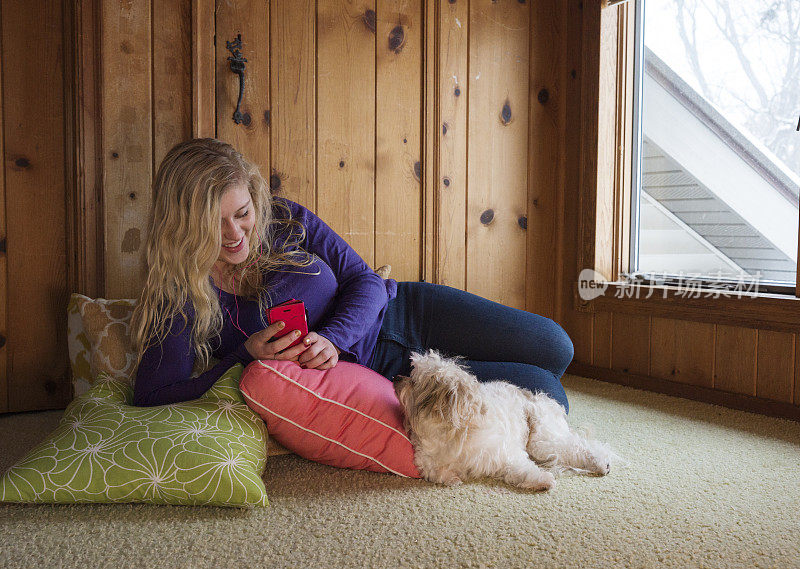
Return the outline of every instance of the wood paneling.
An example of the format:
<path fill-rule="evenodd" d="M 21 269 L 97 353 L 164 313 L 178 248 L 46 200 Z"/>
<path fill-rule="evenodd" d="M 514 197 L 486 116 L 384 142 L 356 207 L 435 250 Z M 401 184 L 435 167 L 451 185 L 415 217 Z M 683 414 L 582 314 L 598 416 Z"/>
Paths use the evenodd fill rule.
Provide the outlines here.
<path fill-rule="evenodd" d="M 218 1 L 216 11 L 216 137 L 231 144 L 251 162 L 258 166 L 262 175 L 267 179 L 270 171 L 270 132 L 267 113 L 270 109 L 269 43 L 269 0 L 238 0 L 234 2 Z M 241 55 L 246 59 L 244 90 L 240 110 L 244 117 L 244 123 L 236 124 L 233 118 L 240 92 L 240 77 L 231 71 L 229 58 L 233 54 L 227 47 L 228 43 L 236 40 L 241 35 Z"/>
<path fill-rule="evenodd" d="M 192 56 L 191 68 L 192 72 L 192 80 L 191 84 L 192 92 L 192 135 L 197 138 L 216 137 L 216 123 L 215 87 L 216 83 L 215 38 L 215 0 L 192 0 L 191 10 Z"/>
<path fill-rule="evenodd" d="M 651 347 L 650 376 L 700 386 L 711 387 L 714 361 L 714 325 L 702 323 L 651 317 Z"/>
<path fill-rule="evenodd" d="M 100 296 L 104 288 L 104 277 L 102 183 L 101 111 L 100 32 L 100 2 L 93 0 L 79 0 L 72 5 L 75 11 L 65 10 L 65 14 L 71 15 L 71 22 L 65 22 L 65 49 L 71 45 L 73 59 L 67 71 L 70 80 L 64 83 L 73 85 L 72 93 L 65 96 L 65 104 L 69 109 L 71 100 L 75 103 L 71 111 L 72 117 L 66 124 L 67 129 L 66 144 L 69 164 L 67 201 L 69 210 L 67 250 L 69 255 L 71 290 L 94 298 Z"/>
<path fill-rule="evenodd" d="M 272 104 L 270 113 L 271 153 L 271 174 L 270 185 L 273 192 L 278 193 L 311 209 L 316 207 L 315 199 L 317 182 L 316 167 L 316 2 L 308 0 L 289 3 L 277 0 L 272 0 L 270 21 L 271 31 L 270 37 L 271 81 Z"/>
<path fill-rule="evenodd" d="M 153 21 L 159 23 L 153 27 L 152 61 L 153 87 L 153 174 L 155 175 L 159 164 L 169 149 L 176 144 L 192 136 L 192 53 L 191 0 L 152 0 Z"/>
<path fill-rule="evenodd" d="M 554 317 L 569 333 L 575 346 L 575 369 L 608 371 L 606 378 L 640 378 L 648 388 L 751 407 L 764 400 L 766 409 L 790 415 L 800 404 L 800 370 L 794 313 L 769 332 L 755 319 L 764 307 L 742 303 L 706 323 L 686 320 L 678 307 L 661 303 L 662 313 L 574 310 L 579 263 L 597 260 L 580 252 L 579 218 L 594 197 L 588 188 L 623 176 L 626 165 L 612 148 L 599 165 L 581 158 L 599 140 L 619 140 L 630 125 L 618 123 L 599 131 L 596 118 L 612 110 L 599 104 L 600 79 L 588 69 L 621 58 L 615 50 L 600 51 L 599 32 L 622 33 L 632 22 L 580 0 L 544 0 L 534 3 L 310 0 L 294 3 L 271 1 L 160 0 L 98 3 L 99 50 L 93 48 L 91 33 L 79 34 L 73 57 L 80 65 L 75 96 L 80 110 L 70 135 L 63 101 L 73 98 L 65 84 L 63 24 L 93 27 L 93 4 L 87 0 L 63 13 L 20 1 L 3 2 L 0 65 L 2 171 L 0 177 L 7 209 L 0 211 L 0 233 L 7 238 L 8 255 L 0 254 L 0 288 L 7 296 L 0 309 L 0 332 L 9 339 L 0 356 L 0 411 L 64 406 L 63 367 L 43 378 L 41 360 L 66 362 L 65 322 L 66 280 L 88 283 L 94 273 L 106 286 L 93 292 L 112 299 L 137 296 L 144 276 L 143 242 L 154 169 L 171 145 L 188 136 L 216 136 L 230 142 L 257 163 L 274 188 L 317 212 L 373 266 L 390 263 L 397 280 L 425 279 L 465 289 L 492 299 Z M 235 125 L 231 119 L 238 95 L 238 77 L 230 72 L 226 44 L 242 32 L 247 88 L 242 104 L 251 124 Z M 74 136 L 80 143 L 72 160 L 62 141 Z M 74 195 L 65 201 L 65 177 L 75 175 Z M 85 232 L 105 224 L 105 244 Z M 34 279 L 42 280 L 42 293 L 29 288 Z M 479 221 L 489 209 L 495 214 L 490 223 Z M 625 204 L 608 202 L 605 209 L 625 209 Z M 30 108 L 47 110 L 31 121 Z M 48 314 L 32 324 L 29 313 Z M 24 257 L 19 242 L 33 248 Z M 95 224 L 92 206 L 103 213 Z M 27 69 L 46 69 L 44 78 Z M 613 222 L 592 216 L 591 223 Z M 75 162 L 74 175 L 63 169 Z M 527 231 L 519 223 L 527 214 Z"/>
<path fill-rule="evenodd" d="M 580 243 L 578 233 L 583 172 L 578 165 L 582 164 L 581 151 L 584 135 L 582 109 L 582 61 L 584 50 L 584 41 L 581 16 L 583 0 L 547 0 L 539 5 L 551 5 L 555 3 L 561 7 L 565 1 L 567 9 L 566 22 L 567 32 L 560 41 L 538 43 L 541 52 L 535 57 L 547 60 L 553 51 L 566 54 L 566 68 L 560 77 L 564 84 L 566 112 L 558 118 L 564 121 L 559 130 L 564 131 L 564 183 L 562 205 L 559 215 L 563 219 L 558 237 L 560 256 L 559 266 L 562 274 L 559 295 L 558 319 L 573 340 L 575 352 L 574 361 L 590 363 L 593 356 L 593 314 L 573 310 L 574 300 L 578 293 L 577 286 L 579 272 L 584 268 L 578 265 Z M 543 186 L 549 192 L 559 191 L 558 186 L 550 186 L 549 190 Z M 610 367 L 610 347 L 607 363 Z"/>
<path fill-rule="evenodd" d="M 317 170 L 318 176 L 316 213 L 356 250 L 358 254 L 371 266 L 375 266 L 374 232 L 375 228 L 375 86 L 376 15 L 374 1 L 323 0 L 318 3 L 317 26 Z"/>
<path fill-rule="evenodd" d="M 423 209 L 422 213 L 423 235 L 422 255 L 423 259 L 423 272 L 421 281 L 438 282 L 438 262 L 440 241 L 438 221 L 440 207 L 439 196 L 440 164 L 439 160 L 441 112 L 439 104 L 440 93 L 438 88 L 440 73 L 440 63 L 439 52 L 441 40 L 441 31 L 440 2 L 424 2 L 424 19 L 423 23 L 425 56 L 423 57 L 424 103 L 423 141 L 424 149 L 424 158 L 421 165 L 423 180 Z"/>
<path fill-rule="evenodd" d="M 626 317 L 621 320 L 618 314 L 612 314 L 612 330 L 611 369 L 617 370 L 627 373 L 643 375 L 649 375 L 650 353 L 650 318 L 646 316 Z"/>
<path fill-rule="evenodd" d="M 563 221 L 564 207 L 567 91 L 568 85 L 568 54 L 566 49 L 553 50 L 550 46 L 566 46 L 568 0 L 558 0 L 550 2 L 542 2 L 530 9 L 530 74 L 528 98 L 530 111 L 527 160 L 528 164 L 528 190 L 526 227 L 527 239 L 525 279 L 526 295 L 525 309 L 557 320 L 561 305 L 563 271 L 552 270 L 559 265 L 562 254 L 563 241 L 559 238 Z"/>
<path fill-rule="evenodd" d="M 529 67 L 530 4 L 515 2 L 494 2 L 490 0 L 471 0 L 470 5 L 470 28 L 468 80 L 468 146 L 466 288 L 471 292 L 523 310 L 526 305 L 526 255 L 516 254 L 527 249 L 528 181 Z"/>
<path fill-rule="evenodd" d="M 119 0 L 102 2 L 102 92 L 103 188 L 105 243 L 105 294 L 107 298 L 137 298 L 144 280 L 146 264 L 144 248 L 147 216 L 151 200 L 153 158 L 152 113 L 151 4 L 145 1 L 131 2 Z"/>
<path fill-rule="evenodd" d="M 794 369 L 794 380 L 793 403 L 796 405 L 800 405 L 800 334 L 795 334 L 794 341 L 795 346 Z"/>
<path fill-rule="evenodd" d="M 392 267 L 391 277 L 399 281 L 419 281 L 422 277 L 422 170 L 421 112 L 422 108 L 422 0 L 377 0 L 376 84 L 375 259 L 375 267 L 389 263 Z"/>
<path fill-rule="evenodd" d="M 0 403 L 8 411 L 62 408 L 70 398 L 66 341 L 67 265 L 67 241 L 65 185 L 65 122 L 63 28 L 63 12 L 42 1 L 11 0 L 2 4 L 2 64 L 3 168 L 6 254 L 3 268 L 6 309 L 2 333 L 8 340 L 2 350 L 6 355 L 7 382 Z"/>
<path fill-rule="evenodd" d="M 757 330 L 746 328 L 723 325 L 717 325 L 717 331 L 715 349 L 715 372 L 713 378 L 713 387 L 717 389 L 755 396 L 756 390 Z"/>
<path fill-rule="evenodd" d="M 612 313 L 607 312 L 605 313 L 596 313 L 593 320 L 591 342 L 591 360 L 592 365 L 611 368 L 612 343 L 613 339 L 612 328 Z"/>
<path fill-rule="evenodd" d="M 8 360 L 9 346 L 8 342 L 9 334 L 7 303 L 9 294 L 8 281 L 8 267 L 6 247 L 0 249 L 0 334 L 3 344 L 0 348 L 0 412 L 9 412 L 8 401 Z M 5 204 L 7 191 L 5 180 L 5 171 L 8 166 L 8 162 L 5 153 L 5 116 L 4 105 L 0 104 L 0 155 L 3 159 L 2 167 L 0 167 L 0 204 Z M 6 74 L 4 65 L 6 58 L 0 42 L 0 101 L 5 95 L 4 85 Z M 7 243 L 7 231 L 6 210 L 5 206 L 0 208 L 0 241 Z M 2 10 L 0 10 L 0 33 L 2 32 L 3 26 Z"/>
<path fill-rule="evenodd" d="M 758 330 L 757 347 L 757 363 L 756 396 L 764 398 L 787 402 L 792 402 L 793 394 L 795 351 L 795 335 L 787 333 L 764 330 Z"/>
<path fill-rule="evenodd" d="M 438 206 L 435 220 L 438 236 L 436 265 L 438 269 L 435 282 L 462 289 L 466 289 L 466 242 L 467 156 L 467 105 L 470 83 L 467 78 L 468 63 L 469 11 L 468 2 L 441 3 L 439 17 L 439 48 L 433 57 L 439 57 L 438 80 L 437 88 L 440 125 L 436 125 L 439 138 L 438 145 L 438 178 L 432 189 L 437 195 Z"/>

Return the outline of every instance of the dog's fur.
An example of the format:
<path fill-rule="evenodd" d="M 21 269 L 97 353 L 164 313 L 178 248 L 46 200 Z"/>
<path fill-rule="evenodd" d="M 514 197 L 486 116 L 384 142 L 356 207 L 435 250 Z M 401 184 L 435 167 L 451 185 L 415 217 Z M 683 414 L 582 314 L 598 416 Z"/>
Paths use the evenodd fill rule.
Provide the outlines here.
<path fill-rule="evenodd" d="M 415 450 L 415 463 L 425 480 L 452 485 L 486 476 L 500 479 L 515 486 L 539 490 L 549 490 L 555 485 L 555 474 L 568 470 L 603 475 L 609 472 L 612 460 L 619 457 L 604 444 L 584 436 L 568 426 L 565 408 L 544 393 L 536 394 L 501 380 L 481 383 L 459 363 L 460 357 L 443 357 L 436 350 L 429 350 L 425 356 L 413 351 L 411 377 L 398 376 L 393 386 L 405 413 L 405 426 Z"/>

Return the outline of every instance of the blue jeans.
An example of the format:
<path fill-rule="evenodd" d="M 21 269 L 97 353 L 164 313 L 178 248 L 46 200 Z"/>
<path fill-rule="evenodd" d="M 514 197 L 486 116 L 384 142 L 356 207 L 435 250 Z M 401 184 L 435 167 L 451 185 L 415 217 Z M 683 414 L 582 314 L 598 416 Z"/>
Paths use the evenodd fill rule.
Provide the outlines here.
<path fill-rule="evenodd" d="M 428 349 L 436 349 L 444 356 L 460 355 L 466 358 L 460 362 L 481 381 L 501 379 L 535 392 L 543 391 L 568 409 L 568 401 L 560 379 L 574 356 L 573 343 L 562 327 L 549 318 L 501 304 L 468 292 L 445 285 L 422 282 L 398 282 L 397 297 L 389 301 L 369 367 L 391 380 L 398 375 L 409 375 L 411 370 L 410 352 L 424 353 Z"/>

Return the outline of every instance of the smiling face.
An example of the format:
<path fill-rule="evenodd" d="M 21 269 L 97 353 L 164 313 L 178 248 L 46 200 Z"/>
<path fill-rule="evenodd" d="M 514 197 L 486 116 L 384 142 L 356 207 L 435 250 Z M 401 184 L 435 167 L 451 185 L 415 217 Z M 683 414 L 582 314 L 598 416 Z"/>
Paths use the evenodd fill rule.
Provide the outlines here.
<path fill-rule="evenodd" d="M 250 248 L 250 234 L 255 222 L 255 218 L 252 201 L 246 183 L 237 183 L 230 186 L 223 195 L 220 202 L 221 216 L 221 227 L 222 245 L 218 259 L 213 267 L 223 275 L 234 265 L 241 263 L 247 258 Z"/>

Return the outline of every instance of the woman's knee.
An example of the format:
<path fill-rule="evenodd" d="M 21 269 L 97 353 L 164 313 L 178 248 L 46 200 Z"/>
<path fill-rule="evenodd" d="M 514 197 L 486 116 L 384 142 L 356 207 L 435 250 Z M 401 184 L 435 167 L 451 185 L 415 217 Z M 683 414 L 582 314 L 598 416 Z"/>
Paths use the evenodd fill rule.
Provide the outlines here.
<path fill-rule="evenodd" d="M 555 349 L 559 357 L 560 361 L 559 370 L 562 375 L 565 371 L 574 358 L 574 345 L 570 337 L 561 325 L 554 322 L 557 330 L 554 334 Z"/>
<path fill-rule="evenodd" d="M 547 394 L 555 400 L 564 407 L 566 413 L 570 412 L 569 411 L 569 405 L 567 396 L 562 384 L 558 379 L 552 384 L 548 388 Z"/>
<path fill-rule="evenodd" d="M 574 355 L 574 345 L 570 337 L 563 327 L 552 319 L 539 316 L 546 322 L 546 326 L 544 326 L 545 334 L 536 334 L 540 338 L 546 338 L 547 349 L 546 350 L 547 355 L 542 362 L 557 378 L 561 377 L 573 359 Z M 542 320 L 539 320 L 536 325 L 542 328 Z"/>

